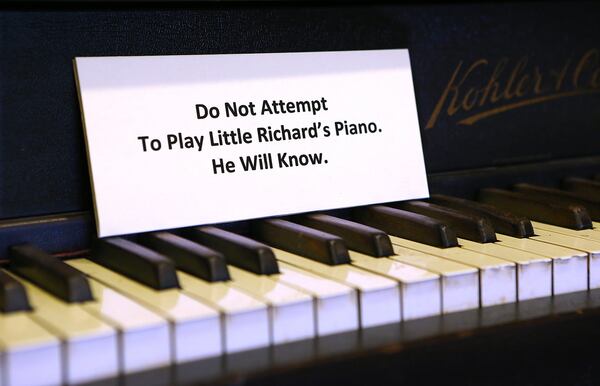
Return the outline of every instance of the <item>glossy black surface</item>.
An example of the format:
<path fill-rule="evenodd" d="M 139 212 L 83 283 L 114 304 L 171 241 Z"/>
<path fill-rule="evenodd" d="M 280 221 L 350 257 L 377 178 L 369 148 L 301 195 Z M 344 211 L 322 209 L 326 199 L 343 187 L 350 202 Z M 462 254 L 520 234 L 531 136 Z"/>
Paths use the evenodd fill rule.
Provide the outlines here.
<path fill-rule="evenodd" d="M 368 207 L 355 208 L 351 210 L 351 215 L 354 220 L 358 222 L 384 231 L 391 235 L 404 238 L 415 241 L 442 248 L 458 246 L 458 242 L 455 232 L 445 223 L 435 219 L 415 213 L 385 206 L 372 206 Z"/>
<path fill-rule="evenodd" d="M 557 188 L 561 188 L 561 181 L 566 178 L 576 176 L 590 178 L 595 174 L 600 167 L 600 151 L 597 156 L 578 157 L 567 159 L 559 159 L 540 162 L 530 162 L 491 168 L 457 170 L 439 173 L 428 173 L 428 182 L 430 194 L 444 194 L 476 201 L 480 189 L 487 188 L 511 189 L 517 183 L 528 183 Z"/>
<path fill-rule="evenodd" d="M 381 230 L 341 218 L 324 214 L 307 214 L 293 217 L 293 220 L 303 225 L 323 231 L 341 237 L 349 248 L 375 257 L 382 257 L 394 254 L 391 242 L 387 234 Z"/>
<path fill-rule="evenodd" d="M 519 238 L 523 238 L 533 236 L 534 232 L 532 224 L 527 218 L 515 215 L 506 210 L 502 210 L 492 206 L 461 198 L 446 195 L 432 194 L 428 201 L 430 201 L 436 204 L 457 210 L 461 212 L 484 217 L 488 219 L 492 224 L 496 232 Z"/>
<path fill-rule="evenodd" d="M 578 230 L 587 229 L 592 229 L 592 223 L 589 214 L 584 207 L 576 205 L 569 205 L 553 204 L 543 200 L 537 199 L 523 193 L 513 192 L 499 189 L 488 188 L 480 190 L 479 199 L 481 202 L 495 206 L 525 217 L 550 224 Z"/>
<path fill-rule="evenodd" d="M 270 245 L 308 258 L 323 263 L 330 265 L 349 264 L 350 260 L 346 245 L 343 239 L 335 235 L 288 221 L 279 219 L 265 219 L 251 222 L 251 235 L 256 238 Z"/>
<path fill-rule="evenodd" d="M 81 272 L 65 263 L 61 260 L 47 253 L 43 250 L 30 244 L 13 245 L 10 249 L 10 260 L 9 269 L 13 272 L 52 294 L 65 302 L 76 303 L 93 300 L 91 291 L 87 277 Z"/>
<path fill-rule="evenodd" d="M 142 244 L 171 259 L 175 264 L 177 268 L 190 274 L 210 282 L 225 281 L 230 279 L 224 255 L 216 251 L 184 238 L 168 232 L 156 232 L 142 235 L 139 236 L 138 241 Z"/>
<path fill-rule="evenodd" d="M 427 202 L 417 201 L 407 201 L 409 202 L 395 203 L 390 205 L 397 208 L 421 214 L 441 221 L 449 226 L 456 232 L 457 236 L 470 240 L 482 243 L 494 242 L 497 240 L 492 223 L 486 217 L 466 213 Z"/>
<path fill-rule="evenodd" d="M 257 274 L 266 275 L 279 273 L 279 268 L 272 250 L 266 245 L 244 236 L 228 231 L 214 227 L 205 226 L 186 229 L 182 234 L 186 237 L 196 242 L 218 251 L 225 256 L 227 263 Z"/>
<path fill-rule="evenodd" d="M 572 191 L 590 200 L 598 200 L 600 196 L 600 180 L 590 180 L 582 178 L 574 177 L 565 178 L 562 182 L 562 186 L 567 190 Z"/>
<path fill-rule="evenodd" d="M 157 290 L 162 290 L 174 288 L 178 288 L 179 284 L 176 273 L 174 263 L 166 257 L 146 247 L 126 239 L 118 237 L 99 239 L 94 243 L 92 250 L 92 259 L 97 263 L 138 282 Z"/>
<path fill-rule="evenodd" d="M 0 260 L 8 258 L 10 245 L 29 243 L 37 246 L 50 253 L 58 253 L 62 254 L 79 251 L 89 247 L 96 231 L 92 214 L 85 212 L 74 212 L 47 216 L 18 218 L 6 220 L 0 220 Z"/>
<path fill-rule="evenodd" d="M 597 65 L 599 4 L 593 2 L 543 3 L 534 2 L 373 4 L 365 2 L 349 4 L 221 2 L 205 3 L 121 3 L 21 4 L 0 7 L 1 42 L 0 46 L 2 98 L 0 157 L 0 218 L 21 217 L 92 209 L 90 185 L 72 63 L 74 56 L 164 55 L 320 51 L 395 48 L 409 48 L 427 172 L 431 173 L 539 162 L 598 154 L 597 129 L 600 122 L 597 105 L 600 94 L 591 84 Z M 375 181 L 374 186 L 385 187 L 385 181 Z"/>
<path fill-rule="evenodd" d="M 600 221 L 600 190 L 593 200 L 574 192 L 523 183 L 515 185 L 514 188 L 516 191 L 524 193 L 529 196 L 555 204 L 566 205 L 579 205 L 585 207 L 593 221 Z"/>
<path fill-rule="evenodd" d="M 21 283 L 6 272 L 0 269 L 0 313 L 7 313 L 19 311 L 26 311 L 31 309 L 25 288 Z"/>

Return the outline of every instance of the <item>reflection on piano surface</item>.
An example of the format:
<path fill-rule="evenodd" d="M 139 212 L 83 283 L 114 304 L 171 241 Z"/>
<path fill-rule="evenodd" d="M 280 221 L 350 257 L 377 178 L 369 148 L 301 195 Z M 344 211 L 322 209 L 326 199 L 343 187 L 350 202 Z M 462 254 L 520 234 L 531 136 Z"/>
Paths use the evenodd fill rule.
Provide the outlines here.
<path fill-rule="evenodd" d="M 100 384 L 352 384 L 448 381 L 493 384 L 594 384 L 594 349 L 600 341 L 600 152 L 598 145 L 600 70 L 597 27 L 598 5 L 546 5 L 541 18 L 539 4 L 338 6 L 215 5 L 116 7 L 74 5 L 52 10 L 40 6 L 29 13 L 15 6 L 0 10 L 0 23 L 4 25 L 0 79 L 5 96 L 0 117 L 0 280 L 0 386 L 96 383 Z M 393 48 L 410 46 L 431 194 L 430 199 L 181 229 L 95 240 L 71 62 L 73 56 L 299 51 L 347 49 Z M 384 181 L 356 181 L 384 190 Z"/>
<path fill-rule="evenodd" d="M 247 236 L 221 227 L 208 226 L 97 240 L 90 252 L 64 261 L 28 243 L 9 246 L 9 265 L 0 271 L 2 287 L 0 325 L 4 359 L 2 371 L 7 385 L 28 384 L 79 383 L 212 358 L 255 350 L 282 347 L 293 342 L 326 342 L 331 335 L 352 341 L 348 333 L 380 327 L 399 330 L 403 323 L 417 323 L 430 317 L 451 316 L 469 320 L 464 311 L 490 307 L 509 321 L 521 319 L 535 300 L 600 288 L 600 214 L 593 211 L 600 202 L 600 181 L 571 178 L 564 180 L 571 191 L 519 183 L 514 190 L 482 189 L 479 202 L 438 194 L 427 200 L 363 207 L 345 211 L 346 218 L 325 214 L 296 215 L 288 218 L 254 220 L 248 223 Z M 46 218 L 9 226 L 13 231 L 41 224 L 81 221 L 81 216 L 61 219 Z M 44 363 L 34 373 L 26 370 L 32 363 Z M 306 360 L 311 357 L 309 348 L 295 360 Z M 230 358 L 231 371 L 235 370 L 236 360 Z M 520 308 L 505 306 L 520 303 Z"/>

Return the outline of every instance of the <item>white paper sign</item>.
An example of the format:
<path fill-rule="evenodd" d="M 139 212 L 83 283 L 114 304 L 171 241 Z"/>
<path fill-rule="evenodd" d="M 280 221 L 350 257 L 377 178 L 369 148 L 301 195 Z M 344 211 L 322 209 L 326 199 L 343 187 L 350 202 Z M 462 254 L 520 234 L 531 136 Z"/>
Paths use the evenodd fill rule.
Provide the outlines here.
<path fill-rule="evenodd" d="M 75 63 L 83 115 L 99 237 L 336 208 L 426 197 L 428 193 L 408 50 L 394 50 L 261 54 L 76 58 Z"/>

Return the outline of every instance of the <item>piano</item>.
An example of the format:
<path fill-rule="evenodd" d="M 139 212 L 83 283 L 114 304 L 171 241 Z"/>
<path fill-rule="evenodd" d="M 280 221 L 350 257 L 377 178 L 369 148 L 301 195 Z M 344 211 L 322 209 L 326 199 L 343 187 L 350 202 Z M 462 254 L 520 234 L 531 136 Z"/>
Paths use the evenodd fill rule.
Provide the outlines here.
<path fill-rule="evenodd" d="M 72 384 L 105 385 L 189 385 L 422 384 L 447 382 L 465 384 L 598 384 L 600 322 L 600 7 L 594 2 L 568 2 L 429 4 L 191 2 L 187 3 L 12 3 L 0 6 L 0 352 L 0 386 Z M 75 56 L 203 54 L 405 48 L 410 51 L 430 193 L 429 199 L 161 231 L 96 240 L 90 186 L 72 63 Z M 386 181 L 356 181 L 383 190 Z"/>

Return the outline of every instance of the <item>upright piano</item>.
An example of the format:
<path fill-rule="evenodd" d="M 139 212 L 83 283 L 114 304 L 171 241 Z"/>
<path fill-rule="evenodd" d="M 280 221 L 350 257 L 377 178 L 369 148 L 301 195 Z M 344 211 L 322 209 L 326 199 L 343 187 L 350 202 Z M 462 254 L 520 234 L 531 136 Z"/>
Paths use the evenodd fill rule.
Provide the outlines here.
<path fill-rule="evenodd" d="M 0 386 L 60 384 L 197 385 L 423 384 L 448 382 L 462 384 L 599 384 L 597 347 L 600 342 L 600 128 L 600 7 L 595 2 L 419 3 L 325 3 L 168 2 L 24 4 L 15 1 L 0 8 Z M 195 227 L 98 240 L 95 235 L 88 170 L 72 60 L 81 56 L 164 55 L 362 50 L 409 47 L 430 192 L 430 199 Z M 375 190 L 385 188 L 385 181 L 356 181 Z"/>

